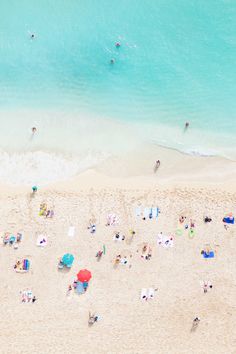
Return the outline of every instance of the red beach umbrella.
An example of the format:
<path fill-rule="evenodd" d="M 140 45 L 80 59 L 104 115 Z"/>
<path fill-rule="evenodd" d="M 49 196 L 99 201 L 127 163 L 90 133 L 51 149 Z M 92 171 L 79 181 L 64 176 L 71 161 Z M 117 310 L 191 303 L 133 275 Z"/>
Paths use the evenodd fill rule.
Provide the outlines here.
<path fill-rule="evenodd" d="M 90 271 L 86 269 L 82 269 L 82 271 L 81 269 L 77 275 L 77 279 L 81 282 L 88 282 L 91 278 L 92 276 Z"/>

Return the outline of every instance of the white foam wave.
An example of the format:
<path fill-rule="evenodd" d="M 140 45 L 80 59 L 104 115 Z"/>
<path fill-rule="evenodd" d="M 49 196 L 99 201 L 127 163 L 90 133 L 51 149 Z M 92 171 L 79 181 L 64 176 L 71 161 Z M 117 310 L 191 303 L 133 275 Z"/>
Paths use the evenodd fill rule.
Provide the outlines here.
<path fill-rule="evenodd" d="M 108 156 L 103 153 L 94 153 L 90 150 L 86 155 L 78 157 L 70 156 L 64 156 L 59 154 L 36 151 L 37 152 L 17 153 L 10 154 L 6 152 L 0 152 L 0 180 L 1 182 L 13 185 L 29 185 L 31 186 L 35 184 L 41 186 L 59 180 L 65 180 L 87 169 L 95 166 L 106 159 Z"/>

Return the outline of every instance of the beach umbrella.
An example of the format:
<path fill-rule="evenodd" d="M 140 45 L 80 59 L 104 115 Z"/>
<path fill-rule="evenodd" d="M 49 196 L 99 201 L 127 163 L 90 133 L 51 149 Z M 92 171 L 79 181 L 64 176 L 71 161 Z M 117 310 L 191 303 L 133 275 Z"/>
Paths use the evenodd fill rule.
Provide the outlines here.
<path fill-rule="evenodd" d="M 82 269 L 82 271 L 81 269 L 77 275 L 77 278 L 80 282 L 85 283 L 83 282 L 88 282 L 91 278 L 92 277 L 91 272 L 86 269 Z"/>
<path fill-rule="evenodd" d="M 72 254 L 66 253 L 68 254 L 64 254 L 62 258 L 62 260 L 63 264 L 67 266 L 72 264 L 74 260 L 74 256 Z"/>

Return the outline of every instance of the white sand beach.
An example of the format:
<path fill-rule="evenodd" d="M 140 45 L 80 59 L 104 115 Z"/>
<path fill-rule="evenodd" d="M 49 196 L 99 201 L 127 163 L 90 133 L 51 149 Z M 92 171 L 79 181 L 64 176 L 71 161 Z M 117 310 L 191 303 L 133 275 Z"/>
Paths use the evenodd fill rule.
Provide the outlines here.
<path fill-rule="evenodd" d="M 1 301 L 0 350 L 1 354 L 56 353 L 95 353 L 127 354 L 131 353 L 160 354 L 194 353 L 199 354 L 232 354 L 236 352 L 235 320 L 236 278 L 236 225 L 231 225 L 225 230 L 222 219 L 228 213 L 236 213 L 235 162 L 223 163 L 217 159 L 207 168 L 207 160 L 185 156 L 181 161 L 176 160 L 176 167 L 181 163 L 184 167 L 170 173 L 165 157 L 161 155 L 164 162 L 156 175 L 124 177 L 105 176 L 101 171 L 88 171 L 79 177 L 42 188 L 32 197 L 28 188 L 7 187 L 1 186 L 1 212 L 0 227 L 1 237 L 6 232 L 22 232 L 23 238 L 17 249 L 7 244 L 0 246 Z M 79 269 L 89 269 L 92 275 L 87 292 L 79 296 L 73 289 L 67 296 L 68 286 L 73 283 Z M 186 222 L 192 219 L 195 225 L 195 236 L 190 238 L 187 230 L 181 235 L 176 235 L 180 215 L 186 216 Z M 147 208 L 158 207 L 160 211 L 158 218 L 144 220 L 134 215 L 136 207 Z M 57 267 L 59 258 L 69 252 L 76 258 L 70 271 L 60 271 Z M 13 266 L 18 258 L 28 258 L 31 265 L 28 273 L 21 274 L 14 271 Z M 31 289 L 36 298 L 36 303 L 21 303 L 20 290 Z M 163 247 L 157 244 L 157 236 L 160 232 L 173 238 L 173 247 Z M 40 203 L 46 203 L 48 207 L 54 210 L 54 218 L 48 219 L 39 215 Z M 141 300 L 140 295 L 142 289 L 154 288 L 154 299 Z M 152 257 L 148 260 L 140 256 L 143 243 L 151 247 Z M 117 225 L 106 226 L 108 213 L 115 213 L 119 221 Z M 92 326 L 88 326 L 89 311 L 99 314 L 100 320 Z M 204 259 L 200 251 L 207 247 L 214 251 L 214 259 Z M 36 243 L 39 233 L 47 237 L 47 247 L 37 247 Z M 87 228 L 91 217 L 96 219 L 96 232 L 92 235 Z M 127 264 L 113 265 L 116 255 L 126 256 Z M 197 330 L 191 331 L 194 317 L 201 317 Z M 105 245 L 106 253 L 98 262 L 96 254 Z M 126 237 L 124 241 L 114 241 L 113 236 L 117 232 Z M 204 294 L 203 287 L 204 280 L 212 284 L 212 288 Z M 74 237 L 68 237 L 68 228 L 74 226 Z M 209 224 L 203 221 L 204 215 L 213 218 Z M 187 166 L 197 173 L 186 175 Z M 135 236 L 131 237 L 130 230 L 135 230 Z M 214 171 L 218 165 L 218 175 Z"/>

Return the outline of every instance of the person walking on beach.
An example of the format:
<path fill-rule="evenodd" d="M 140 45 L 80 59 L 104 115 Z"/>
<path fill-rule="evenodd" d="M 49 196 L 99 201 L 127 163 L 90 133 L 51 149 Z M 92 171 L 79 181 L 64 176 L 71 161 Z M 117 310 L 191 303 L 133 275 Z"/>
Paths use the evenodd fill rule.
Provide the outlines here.
<path fill-rule="evenodd" d="M 154 172 L 156 173 L 157 170 L 160 166 L 160 160 L 157 160 L 154 167 Z"/>
<path fill-rule="evenodd" d="M 33 194 L 35 194 L 36 193 L 38 189 L 37 186 L 33 186 L 32 189 Z"/>
<path fill-rule="evenodd" d="M 199 317 L 195 317 L 192 324 L 192 328 L 191 331 L 195 331 L 197 329 L 198 325 L 200 322 L 200 318 Z"/>
<path fill-rule="evenodd" d="M 98 315 L 92 314 L 89 312 L 89 317 L 88 324 L 91 326 L 92 325 L 100 319 L 100 317 Z"/>

